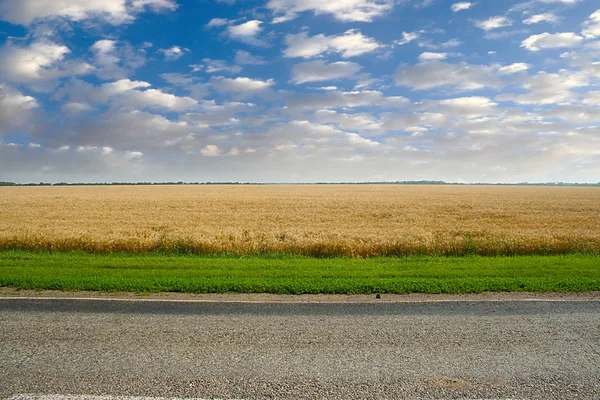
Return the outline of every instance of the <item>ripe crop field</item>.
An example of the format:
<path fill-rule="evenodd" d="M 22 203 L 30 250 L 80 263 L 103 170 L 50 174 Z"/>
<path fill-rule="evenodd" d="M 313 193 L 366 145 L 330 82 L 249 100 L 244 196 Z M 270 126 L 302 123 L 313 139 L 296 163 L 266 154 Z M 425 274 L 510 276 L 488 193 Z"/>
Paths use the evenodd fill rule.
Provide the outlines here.
<path fill-rule="evenodd" d="M 461 256 L 466 255 L 538 255 L 577 253 L 600 254 L 600 187 L 450 186 L 384 185 L 291 185 L 179 186 L 17 187 L 0 187 L 0 250 L 65 251 L 145 253 L 150 252 L 252 255 L 278 253 L 323 257 L 328 256 L 366 257 L 417 255 Z"/>

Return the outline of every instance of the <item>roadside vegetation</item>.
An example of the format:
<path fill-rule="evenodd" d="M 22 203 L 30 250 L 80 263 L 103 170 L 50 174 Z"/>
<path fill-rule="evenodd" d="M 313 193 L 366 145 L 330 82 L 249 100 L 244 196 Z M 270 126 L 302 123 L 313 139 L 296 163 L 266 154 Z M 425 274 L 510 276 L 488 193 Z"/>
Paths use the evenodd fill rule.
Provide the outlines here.
<path fill-rule="evenodd" d="M 0 286 L 18 289 L 81 291 L 102 291 L 214 293 L 234 292 L 294 294 L 317 293 L 338 294 L 402 293 L 478 293 L 486 291 L 579 292 L 600 290 L 600 257 L 592 255 L 493 257 L 470 256 L 466 257 L 425 257 L 421 256 L 398 258 L 316 258 L 287 255 L 255 256 L 251 257 L 171 255 L 158 253 L 150 254 L 94 254 L 77 252 L 53 253 L 18 251 L 2 251 L 0 255 Z"/>

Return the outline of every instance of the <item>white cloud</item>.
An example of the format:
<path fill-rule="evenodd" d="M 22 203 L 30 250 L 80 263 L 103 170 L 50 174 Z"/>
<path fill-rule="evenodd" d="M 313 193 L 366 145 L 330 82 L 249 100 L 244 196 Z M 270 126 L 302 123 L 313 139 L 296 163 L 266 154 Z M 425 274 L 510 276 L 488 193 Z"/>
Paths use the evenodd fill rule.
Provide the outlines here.
<path fill-rule="evenodd" d="M 430 40 L 420 40 L 418 43 L 419 47 L 425 48 L 433 50 L 446 49 L 453 48 L 461 45 L 463 43 L 459 39 L 453 38 L 444 42 L 438 43 L 434 43 Z"/>
<path fill-rule="evenodd" d="M 14 47 L 10 45 L 2 49 L 0 56 L 2 64 L 2 75 L 13 81 L 24 82 L 44 79 L 49 75 L 54 75 L 51 68 L 58 62 L 62 60 L 70 51 L 68 47 L 45 40 L 41 40 L 33 43 L 27 47 L 23 48 Z"/>
<path fill-rule="evenodd" d="M 143 52 L 136 51 L 127 43 L 120 43 L 115 40 L 110 40 L 104 39 L 96 42 L 89 48 L 94 55 L 95 67 L 95 73 L 102 79 L 118 79 L 126 77 L 134 70 L 144 65 L 146 61 Z"/>
<path fill-rule="evenodd" d="M 515 63 L 502 67 L 499 68 L 499 73 L 503 75 L 507 75 L 525 71 L 529 69 L 531 65 L 524 63 Z"/>
<path fill-rule="evenodd" d="M 545 4 L 557 4 L 567 6 L 572 6 L 576 4 L 582 0 L 530 0 L 524 2 L 518 3 L 514 6 L 509 9 L 509 12 L 521 12 L 527 10 L 532 10 L 536 11 L 540 9 L 540 3 Z"/>
<path fill-rule="evenodd" d="M 199 105 L 198 112 L 190 113 L 186 114 L 184 118 L 185 120 L 204 126 L 226 126 L 237 125 L 240 121 L 235 117 L 242 113 L 247 113 L 253 110 L 254 104 L 250 103 L 234 102 L 227 102 L 219 104 L 213 101 L 202 101 Z"/>
<path fill-rule="evenodd" d="M 434 61 L 437 61 L 442 60 L 447 58 L 447 53 L 424 52 L 418 56 L 420 62 Z"/>
<path fill-rule="evenodd" d="M 185 74 L 175 73 L 164 73 L 159 76 L 171 85 L 178 86 L 188 87 L 192 85 L 196 82 L 196 78 L 190 76 Z"/>
<path fill-rule="evenodd" d="M 261 22 L 263 21 L 253 20 L 247 22 L 237 25 L 232 26 L 228 29 L 230 36 L 235 37 L 255 36 L 263 29 L 259 26 L 263 23 Z"/>
<path fill-rule="evenodd" d="M 419 33 L 417 32 L 403 32 L 402 34 L 402 38 L 403 39 L 394 41 L 395 44 L 400 45 L 404 45 L 409 43 L 419 38 Z"/>
<path fill-rule="evenodd" d="M 262 21 L 252 20 L 238 25 L 232 25 L 227 28 L 227 33 L 230 38 L 236 40 L 252 45 L 257 46 L 266 46 L 265 42 L 257 37 L 259 35 L 263 28 L 261 27 Z"/>
<path fill-rule="evenodd" d="M 93 18 L 101 18 L 112 24 L 116 25 L 130 22 L 135 19 L 135 14 L 149 8 L 155 11 L 172 10 L 177 8 L 176 3 L 172 0 L 88 0 L 84 1 L 78 0 L 1 0 L 0 5 L 0 18 L 11 23 L 27 26 L 41 20 L 62 18 L 74 21 L 80 21 Z"/>
<path fill-rule="evenodd" d="M 236 74 L 242 71 L 242 68 L 236 65 L 229 65 L 226 61 L 222 60 L 218 60 L 207 58 L 202 59 L 203 64 L 196 64 L 191 66 L 194 72 L 200 71 L 204 71 L 208 73 L 224 72 L 229 73 Z"/>
<path fill-rule="evenodd" d="M 369 146 L 367 147 L 374 146 L 379 146 L 380 144 L 379 142 L 369 139 L 363 137 L 358 134 L 354 133 L 346 133 L 347 139 L 350 144 L 358 146 Z"/>
<path fill-rule="evenodd" d="M 431 61 L 433 62 L 422 63 L 414 66 L 406 65 L 401 65 L 398 69 L 394 77 L 397 84 L 410 87 L 419 90 L 424 90 L 446 86 L 453 87 L 459 90 L 475 90 L 487 87 L 499 87 L 500 83 L 495 75 L 496 70 L 494 67 L 482 65 L 470 65 L 465 63 L 455 64 L 443 63 L 445 62 Z"/>
<path fill-rule="evenodd" d="M 243 50 L 236 51 L 235 59 L 235 63 L 241 65 L 262 65 L 267 63 L 264 58 L 259 56 L 255 56 L 248 52 Z"/>
<path fill-rule="evenodd" d="M 221 155 L 221 151 L 218 146 L 214 145 L 206 145 L 201 151 L 201 152 L 204 156 L 211 157 L 215 157 Z"/>
<path fill-rule="evenodd" d="M 144 10 L 145 8 L 149 8 L 157 12 L 165 10 L 173 11 L 177 9 L 178 6 L 175 0 L 132 0 L 130 7 L 135 11 L 140 12 Z"/>
<path fill-rule="evenodd" d="M 319 123 L 328 124 L 335 124 L 339 129 L 362 132 L 363 131 L 376 131 L 381 129 L 381 125 L 372 115 L 364 113 L 357 113 L 353 114 L 345 113 L 339 113 L 333 110 L 326 110 L 318 110 L 315 114 L 315 118 Z"/>
<path fill-rule="evenodd" d="M 470 2 L 457 2 L 459 3 L 455 3 L 451 6 L 451 10 L 454 12 L 457 12 L 470 9 L 474 4 Z"/>
<path fill-rule="evenodd" d="M 231 22 L 227 19 L 221 18 L 214 18 L 210 20 L 206 25 L 207 28 L 219 27 L 224 26 L 229 24 Z"/>
<path fill-rule="evenodd" d="M 585 99 L 583 102 L 584 104 L 593 105 L 600 105 L 600 91 L 590 91 L 585 94 Z"/>
<path fill-rule="evenodd" d="M 120 58 L 116 56 L 115 51 L 115 46 L 117 42 L 114 40 L 105 40 L 97 40 L 90 48 L 95 55 L 97 63 L 103 66 L 116 64 L 120 62 Z"/>
<path fill-rule="evenodd" d="M 560 19 L 555 14 L 551 13 L 543 13 L 541 14 L 537 14 L 530 17 L 524 20 L 523 23 L 528 25 L 543 22 L 554 23 L 552 24 L 558 23 Z"/>
<path fill-rule="evenodd" d="M 422 132 L 425 127 L 430 128 L 443 127 L 447 123 L 448 117 L 442 113 L 426 112 L 421 113 L 412 113 L 408 114 L 392 113 L 386 113 L 382 114 L 382 118 L 383 122 L 382 126 L 384 129 L 399 130 L 406 130 Z"/>
<path fill-rule="evenodd" d="M 96 73 L 101 79 L 115 79 L 122 78 L 128 75 L 128 73 L 121 63 L 121 55 L 117 46 L 117 41 L 113 40 L 108 40 L 100 40 L 94 43 L 90 48 L 91 51 L 94 55 L 95 64 L 97 68 Z"/>
<path fill-rule="evenodd" d="M 451 117 L 474 118 L 493 114 L 497 112 L 495 108 L 496 104 L 486 97 L 476 96 L 471 97 L 467 97 L 448 99 L 442 100 L 435 102 L 445 114 Z"/>
<path fill-rule="evenodd" d="M 385 97 L 381 91 L 362 91 L 343 92 L 335 91 L 327 91 L 323 93 L 298 94 L 290 97 L 287 101 L 288 109 L 292 111 L 300 111 L 326 109 L 364 107 L 369 106 L 375 106 L 395 108 L 403 108 L 410 104 L 409 100 L 399 96 Z"/>
<path fill-rule="evenodd" d="M 582 30 L 582 34 L 585 38 L 589 39 L 593 39 L 599 37 L 600 37 L 600 9 L 595 12 L 591 14 L 588 20 L 584 22 L 584 29 Z"/>
<path fill-rule="evenodd" d="M 511 101 L 520 104 L 534 104 L 545 105 L 568 101 L 575 97 L 571 89 L 589 86 L 588 77 L 584 74 L 563 70 L 558 73 L 551 73 L 541 72 L 529 78 L 522 87 L 529 93 L 515 95 L 509 94 L 503 94 L 496 97 L 496 100 L 503 101 Z"/>
<path fill-rule="evenodd" d="M 546 33 L 535 35 L 533 35 L 522 41 L 521 47 L 523 47 L 531 51 L 538 51 L 544 49 L 549 49 L 569 47 L 573 47 L 579 45 L 583 40 L 583 38 L 571 32 L 559 33 L 554 34 Z"/>
<path fill-rule="evenodd" d="M 62 97 L 66 94 L 69 98 L 69 102 L 67 106 L 70 111 L 76 111 L 80 112 L 89 109 L 90 104 L 95 105 L 100 107 L 108 105 L 112 108 L 137 110 L 150 108 L 171 111 L 184 111 L 192 109 L 198 105 L 197 101 L 189 97 L 182 97 L 167 93 L 157 89 L 149 89 L 152 84 L 142 81 L 134 81 L 127 79 L 122 79 L 117 81 L 106 83 L 97 87 L 81 81 L 76 82 L 72 82 L 70 86 L 63 88 L 64 93 L 56 93 Z"/>
<path fill-rule="evenodd" d="M 117 97 L 112 102 L 128 108 L 140 109 L 149 108 L 161 108 L 176 111 L 183 111 L 194 108 L 198 103 L 197 101 L 188 97 L 179 97 L 172 94 L 165 93 L 160 90 L 154 89 L 148 89 L 151 85 L 149 83 L 141 81 L 132 81 L 128 79 L 124 79 L 119 81 L 103 84 L 100 89 L 100 93 L 108 98 Z M 137 89 L 146 89 L 148 90 L 141 91 Z"/>
<path fill-rule="evenodd" d="M 139 81 L 132 81 L 128 79 L 124 79 L 117 81 L 103 84 L 101 87 L 102 93 L 107 96 L 113 96 L 128 92 L 136 89 L 143 88 L 147 88 L 151 86 L 151 84 L 147 82 Z"/>
<path fill-rule="evenodd" d="M 246 77 L 238 77 L 233 79 L 221 77 L 213 77 L 211 80 L 212 85 L 219 90 L 225 92 L 231 92 L 243 96 L 249 96 L 266 91 L 276 83 L 272 78 L 265 81 L 253 79 Z"/>
<path fill-rule="evenodd" d="M 476 21 L 475 24 L 478 27 L 486 31 L 500 28 L 502 27 L 511 26 L 513 22 L 506 17 L 502 16 L 496 16 L 490 18 L 486 20 Z"/>
<path fill-rule="evenodd" d="M 285 41 L 287 47 L 284 51 L 284 56 L 289 58 L 296 57 L 310 58 L 318 56 L 325 53 L 340 53 L 343 58 L 347 58 L 357 56 L 371 52 L 381 47 L 381 44 L 371 38 L 365 36 L 354 28 L 346 31 L 343 35 L 331 36 L 326 36 L 322 34 L 310 37 L 304 32 L 295 35 L 291 34 L 286 36 Z"/>
<path fill-rule="evenodd" d="M 5 129 L 6 129 L 24 124 L 30 117 L 31 111 L 40 105 L 34 97 L 24 95 L 18 91 L 4 85 L 0 84 L 0 136 Z"/>
<path fill-rule="evenodd" d="M 127 93 L 120 102 L 122 104 L 135 109 L 158 108 L 174 111 L 185 111 L 194 108 L 198 103 L 197 101 L 189 97 L 181 97 L 166 93 L 156 89 L 148 89 L 144 91 L 133 90 Z"/>
<path fill-rule="evenodd" d="M 163 54 L 166 60 L 171 61 L 175 61 L 181 58 L 185 53 L 189 51 L 188 49 L 182 48 L 179 46 L 172 46 L 171 48 L 167 49 L 162 49 L 158 50 L 159 52 Z"/>
<path fill-rule="evenodd" d="M 351 77 L 358 73 L 363 68 L 359 65 L 352 62 L 341 62 L 327 63 L 322 60 L 316 60 L 295 65 L 292 69 L 292 78 L 293 82 L 298 84 L 310 82 L 317 82 Z"/>
<path fill-rule="evenodd" d="M 335 19 L 345 22 L 370 22 L 375 18 L 384 15 L 393 8 L 394 2 L 389 0 L 330 0 L 326 1 L 314 0 L 271 0 L 265 5 L 277 15 L 273 20 L 274 23 L 279 23 L 291 20 L 297 17 L 298 13 L 310 11 L 316 15 L 325 14 L 333 15 Z"/>
<path fill-rule="evenodd" d="M 82 102 L 68 102 L 61 107 L 61 110 L 65 113 L 69 115 L 77 115 L 89 110 L 92 108 L 89 104 Z"/>
<path fill-rule="evenodd" d="M 0 49 L 0 78 L 9 81 L 34 84 L 38 82 L 53 80 L 60 77 L 80 75 L 90 73 L 93 68 L 88 63 L 65 61 L 65 57 L 71 53 L 68 47 L 45 39 L 39 39 L 30 44 L 26 47 L 18 47 L 9 43 Z"/>

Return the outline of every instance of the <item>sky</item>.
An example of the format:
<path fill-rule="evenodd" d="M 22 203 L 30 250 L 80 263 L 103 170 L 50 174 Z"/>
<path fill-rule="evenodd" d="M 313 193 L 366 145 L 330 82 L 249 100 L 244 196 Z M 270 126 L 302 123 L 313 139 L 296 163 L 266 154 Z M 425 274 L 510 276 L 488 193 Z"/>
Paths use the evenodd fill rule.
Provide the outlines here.
<path fill-rule="evenodd" d="M 29 182 L 106 182 L 123 181 L 352 182 L 412 180 L 441 180 L 451 182 L 600 182 L 600 4 L 595 0 L 326 0 L 0 0 L 0 181 Z"/>

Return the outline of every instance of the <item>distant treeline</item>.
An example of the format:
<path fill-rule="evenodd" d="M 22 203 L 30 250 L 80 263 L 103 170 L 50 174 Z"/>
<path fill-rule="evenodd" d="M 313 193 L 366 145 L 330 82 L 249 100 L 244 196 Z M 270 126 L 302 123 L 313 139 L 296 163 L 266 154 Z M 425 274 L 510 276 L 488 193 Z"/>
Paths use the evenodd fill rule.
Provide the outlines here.
<path fill-rule="evenodd" d="M 131 182 L 77 183 L 68 183 L 64 182 L 54 183 L 47 183 L 43 182 L 35 183 L 23 183 L 25 184 L 4 181 L 0 181 L 0 186 L 138 186 L 161 185 L 270 185 L 293 184 L 314 184 L 312 183 L 269 183 L 247 182 L 185 182 L 181 181 L 175 182 Z M 481 185 L 508 186 L 573 186 L 600 187 L 600 182 L 596 183 L 578 183 L 556 182 L 534 183 L 527 182 L 513 183 L 457 183 L 441 181 L 435 181 L 421 180 L 419 181 L 409 181 L 355 182 L 319 182 L 313 183 L 319 185 L 343 185 L 347 184 L 362 185 L 466 185 L 476 186 Z"/>

